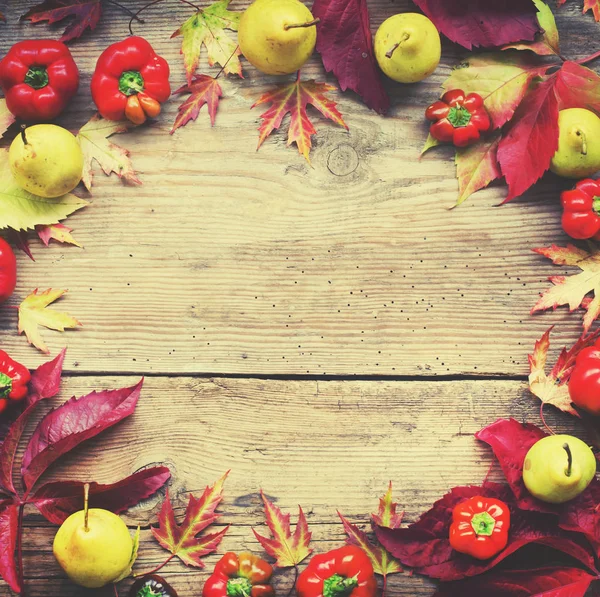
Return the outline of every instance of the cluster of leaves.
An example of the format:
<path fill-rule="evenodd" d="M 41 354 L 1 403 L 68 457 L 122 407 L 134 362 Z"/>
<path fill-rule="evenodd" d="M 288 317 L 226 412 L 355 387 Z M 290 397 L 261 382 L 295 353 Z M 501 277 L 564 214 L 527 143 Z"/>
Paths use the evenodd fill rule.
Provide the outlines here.
<path fill-rule="evenodd" d="M 477 433 L 476 437 L 491 446 L 506 478 L 508 485 L 486 482 L 481 486 L 455 487 L 414 523 L 407 527 L 391 529 L 376 525 L 376 535 L 383 546 L 404 565 L 419 573 L 442 581 L 436 597 L 462 595 L 520 596 L 546 594 L 558 597 L 583 597 L 591 583 L 598 578 L 598 559 L 600 555 L 600 543 L 597 532 L 600 524 L 600 512 L 596 509 L 600 495 L 600 482 L 596 478 L 579 497 L 563 505 L 548 505 L 534 498 L 527 492 L 522 480 L 523 465 L 528 449 L 546 433 L 532 425 L 501 419 Z M 507 547 L 491 560 L 479 561 L 453 550 L 448 539 L 453 507 L 474 495 L 497 498 L 507 503 L 511 514 L 511 525 Z M 535 567 L 536 557 L 542 558 L 539 569 Z M 535 545 L 535 553 L 527 547 Z M 502 572 L 496 568 L 502 562 Z"/>
<path fill-rule="evenodd" d="M 71 514 L 84 508 L 84 482 L 72 481 L 53 481 L 36 488 L 38 480 L 55 461 L 81 444 L 133 414 L 140 395 L 143 380 L 134 386 L 117 390 L 94 392 L 79 398 L 72 398 L 60 406 L 49 411 L 40 421 L 27 441 L 20 466 L 20 489 L 15 479 L 16 456 L 28 422 L 39 402 L 56 396 L 60 389 L 61 377 L 65 353 L 64 349 L 56 358 L 40 366 L 33 374 L 22 410 L 9 413 L 10 417 L 3 419 L 0 429 L 0 525 L 2 540 L 0 555 L 0 575 L 16 593 L 20 593 L 23 588 L 22 550 L 23 514 L 25 507 L 31 503 L 51 523 L 60 524 Z M 115 483 L 106 485 L 90 482 L 89 499 L 90 507 L 104 508 L 117 513 L 124 511 L 156 492 L 169 480 L 171 474 L 165 466 L 145 469 Z"/>

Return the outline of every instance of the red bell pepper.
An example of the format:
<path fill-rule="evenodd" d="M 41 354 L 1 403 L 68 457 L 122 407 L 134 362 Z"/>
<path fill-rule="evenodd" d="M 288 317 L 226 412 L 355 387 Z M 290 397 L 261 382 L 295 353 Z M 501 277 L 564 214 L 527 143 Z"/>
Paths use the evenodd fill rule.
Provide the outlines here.
<path fill-rule="evenodd" d="M 136 124 L 142 124 L 148 117 L 154 118 L 161 112 L 161 105 L 170 97 L 169 66 L 165 59 L 157 55 L 148 41 L 141 37 L 131 36 L 108 47 L 99 57 L 91 83 L 92 97 L 101 115 L 106 119 L 117 121 L 126 118 Z"/>
<path fill-rule="evenodd" d="M 24 366 L 10 358 L 6 352 L 0 350 L 0 413 L 4 411 L 9 405 L 11 401 L 21 401 L 27 394 L 28 390 L 27 385 L 31 378 L 29 370 Z"/>
<path fill-rule="evenodd" d="M 5 302 L 12 294 L 15 288 L 16 284 L 17 269 L 16 258 L 12 249 L 6 240 L 0 237 L 0 303 Z"/>
<path fill-rule="evenodd" d="M 450 90 L 443 95 L 441 99 L 435 102 L 427 108 L 425 115 L 428 120 L 432 121 L 430 128 L 430 134 L 438 141 L 452 143 L 457 147 L 465 147 L 480 139 L 480 134 L 490 130 L 491 122 L 482 98 L 479 94 L 473 93 L 467 95 L 461 90 Z"/>
<path fill-rule="evenodd" d="M 569 394 L 572 402 L 579 407 L 594 415 L 600 415 L 600 339 L 594 345 L 581 350 L 576 359 L 575 365 L 571 373 L 568 383 Z"/>
<path fill-rule="evenodd" d="M 500 500 L 479 496 L 475 496 L 455 506 L 453 513 L 453 520 L 450 528 L 449 541 L 453 549 L 459 552 L 467 554 L 477 559 L 484 560 L 491 558 L 504 549 L 507 544 L 510 525 L 510 512 L 508 506 Z"/>
<path fill-rule="evenodd" d="M 319 554 L 313 557 L 304 571 L 300 574 L 296 586 L 297 597 L 375 597 L 377 590 L 377 584 L 371 562 L 363 550 L 353 545 L 347 545 L 323 554 Z"/>
<path fill-rule="evenodd" d="M 18 118 L 28 122 L 41 122 L 54 119 L 60 114 L 77 91 L 79 83 L 79 71 L 67 46 L 61 42 L 52 40 L 28 40 L 15 43 L 0 62 L 0 85 L 5 96 L 8 110 Z"/>
<path fill-rule="evenodd" d="M 577 239 L 591 239 L 600 240 L 600 181 L 591 179 L 585 179 L 578 182 L 574 189 L 565 191 L 561 194 L 561 202 L 563 207 L 562 224 L 563 230 L 571 237 Z"/>
<path fill-rule="evenodd" d="M 227 552 L 216 565 L 212 574 L 205 583 L 202 593 L 203 597 L 268 597 L 274 595 L 274 591 L 269 582 L 273 572 L 272 566 L 257 556 L 247 552 L 236 554 L 232 552 Z"/>

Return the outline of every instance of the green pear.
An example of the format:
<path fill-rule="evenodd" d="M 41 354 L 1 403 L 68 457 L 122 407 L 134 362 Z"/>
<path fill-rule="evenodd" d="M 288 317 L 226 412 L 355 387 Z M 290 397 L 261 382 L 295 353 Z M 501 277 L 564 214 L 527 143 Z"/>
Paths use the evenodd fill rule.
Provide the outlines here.
<path fill-rule="evenodd" d="M 316 22 L 310 10 L 298 0 L 255 0 L 243 14 L 240 20 L 238 32 L 238 41 L 240 49 L 245 58 L 259 70 L 266 74 L 277 75 L 289 74 L 299 70 L 313 53 L 316 42 Z"/>
<path fill-rule="evenodd" d="M 571 108 L 560 111 L 558 120 L 559 130 L 558 148 L 551 161 L 550 169 L 558 175 L 570 178 L 583 178 L 588 177 L 600 170 L 600 118 L 592 111 L 581 108 Z"/>
<path fill-rule="evenodd" d="M 552 435 L 543 438 L 534 444 L 528 452 L 525 458 L 523 470 L 523 480 L 528 491 L 535 497 L 545 502 L 557 504 L 566 502 L 574 498 L 584 491 L 595 476 L 596 470 L 596 459 L 590 447 L 578 438 L 568 435 Z"/>
<path fill-rule="evenodd" d="M 421 81 L 432 73 L 438 65 L 441 57 L 441 43 L 439 34 L 434 24 L 424 15 L 416 13 L 401 13 L 393 16 L 384 21 L 376 33 L 374 41 L 375 56 L 380 67 L 386 75 L 397 82 L 410 83 Z"/>

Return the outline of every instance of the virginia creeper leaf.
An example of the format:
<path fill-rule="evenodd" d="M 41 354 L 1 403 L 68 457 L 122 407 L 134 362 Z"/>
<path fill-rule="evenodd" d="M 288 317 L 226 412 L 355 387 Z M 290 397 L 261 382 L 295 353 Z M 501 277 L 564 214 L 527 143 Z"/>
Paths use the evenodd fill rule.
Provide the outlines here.
<path fill-rule="evenodd" d="M 510 190 L 505 202 L 521 195 L 540 178 L 549 167 L 552 158 L 558 147 L 558 103 L 555 91 L 555 78 L 540 83 L 534 90 L 529 92 L 519 106 L 509 126 L 498 147 L 498 160 Z"/>
<path fill-rule="evenodd" d="M 184 126 L 191 120 L 196 120 L 202 107 L 206 104 L 212 125 L 214 127 L 219 101 L 223 94 L 222 89 L 217 80 L 206 75 L 196 75 L 190 84 L 182 86 L 173 93 L 176 94 L 188 93 L 190 94 L 178 108 L 178 112 L 173 127 L 170 132 L 171 135 L 179 128 Z"/>
<path fill-rule="evenodd" d="M 134 386 L 117 390 L 93 392 L 78 399 L 72 398 L 61 406 L 49 412 L 40 422 L 31 437 L 23 456 L 21 470 L 25 486 L 30 489 L 47 468 L 57 459 L 77 446 L 84 441 L 97 435 L 132 414 L 138 401 L 143 381 L 143 379 Z"/>
<path fill-rule="evenodd" d="M 35 262 L 28 239 L 28 235 L 27 231 L 23 230 L 18 231 L 13 229 L 8 230 L 9 239 L 14 243 L 15 247 L 25 253 L 31 260 Z"/>
<path fill-rule="evenodd" d="M 112 484 L 99 484 L 95 482 L 89 483 L 89 507 L 105 509 L 117 514 L 126 510 L 151 496 L 162 487 L 170 479 L 170 470 L 166 467 L 161 466 L 145 469 L 117 482 Z M 60 525 L 69 515 L 84 508 L 84 483 L 75 481 L 61 481 L 48 483 L 40 487 L 30 499 L 49 522 Z"/>
<path fill-rule="evenodd" d="M 71 244 L 79 247 L 83 247 L 71 236 L 72 229 L 62 224 L 53 224 L 55 225 L 40 226 L 36 226 L 36 231 L 40 239 L 41 239 L 45 246 L 48 246 L 51 239 L 58 241 L 56 242 Z"/>
<path fill-rule="evenodd" d="M 315 0 L 312 9 L 313 16 L 319 19 L 316 49 L 321 55 L 326 72 L 333 72 L 343 92 L 349 89 L 357 93 L 368 107 L 381 114 L 386 113 L 390 106 L 390 101 L 384 86 L 374 53 L 367 0 Z"/>
<path fill-rule="evenodd" d="M 596 251 L 590 252 L 578 248 L 568 243 L 566 247 L 559 247 L 555 245 L 545 248 L 536 248 L 534 251 L 552 260 L 554 264 L 559 265 L 577 266 L 582 272 L 569 276 L 552 276 L 548 279 L 554 285 L 544 292 L 532 309 L 531 314 L 549 309 L 555 309 L 559 306 L 568 305 L 570 313 L 581 306 L 585 296 L 590 292 L 594 292 L 594 299 L 588 304 L 586 312 L 583 318 L 583 329 L 585 334 L 600 314 L 600 252 Z"/>
<path fill-rule="evenodd" d="M 489 0 L 473 0 L 466 2 L 459 0 L 414 0 L 415 4 L 433 21 L 439 31 L 451 40 L 470 50 L 474 47 L 495 47 L 522 40 L 532 41 L 540 29 L 534 6 L 530 0 L 504 0 L 490 4 Z"/>
<path fill-rule="evenodd" d="M 571 61 L 565 61 L 558 72 L 554 74 L 555 82 L 555 88 L 559 103 L 559 109 L 576 108 L 585 108 L 596 112 L 600 112 L 600 76 L 589 68 Z"/>
<path fill-rule="evenodd" d="M 559 35 L 554 16 L 549 6 L 541 0 L 533 0 L 537 10 L 537 20 L 543 32 L 537 34 L 533 42 L 526 43 L 522 42 L 506 46 L 502 49 L 507 49 L 530 50 L 539 55 L 560 55 Z"/>
<path fill-rule="evenodd" d="M 104 173 L 108 176 L 114 172 L 120 178 L 130 184 L 138 185 L 142 184 L 132 164 L 129 151 L 109 141 L 108 138 L 115 134 L 128 132 L 132 126 L 129 122 L 115 122 L 103 119 L 96 113 L 80 130 L 77 136 L 84 156 L 84 168 L 82 181 L 88 191 L 91 191 L 93 179 L 93 160 L 97 161 Z"/>
<path fill-rule="evenodd" d="M 18 506 L 10 502 L 0 503 L 0 575 L 15 593 L 20 593 L 21 589 L 18 577 L 15 555 L 18 532 Z"/>
<path fill-rule="evenodd" d="M 374 545 L 369 539 L 366 533 L 350 522 L 338 511 L 338 515 L 343 523 L 344 530 L 347 536 L 347 543 L 353 545 L 360 547 L 368 556 L 372 564 L 375 573 L 381 575 L 385 578 L 390 574 L 402 572 L 402 568 L 398 562 L 382 547 L 378 545 Z"/>
<path fill-rule="evenodd" d="M 183 36 L 181 52 L 184 58 L 184 62 L 188 84 L 191 85 L 193 76 L 199 64 L 202 44 L 207 48 L 209 65 L 213 66 L 216 62 L 222 67 L 225 74 L 236 74 L 242 77 L 242 68 L 239 56 L 242 52 L 236 42 L 224 30 L 237 31 L 242 12 L 228 11 L 229 0 L 219 0 L 197 12 L 192 16 L 178 29 L 170 37 Z"/>
<path fill-rule="evenodd" d="M 64 295 L 68 291 L 64 290 L 48 289 L 38 294 L 38 289 L 35 289 L 30 295 L 23 300 L 19 307 L 18 334 L 25 333 L 29 343 L 45 353 L 49 353 L 49 350 L 40 334 L 38 326 L 43 326 L 47 328 L 61 332 L 81 326 L 80 322 L 66 313 L 47 308 L 52 303 Z"/>
<path fill-rule="evenodd" d="M 265 509 L 266 523 L 273 536 L 272 539 L 258 534 L 253 528 L 254 535 L 265 550 L 270 556 L 276 559 L 275 566 L 282 568 L 296 566 L 304 560 L 313 550 L 309 546 L 312 534 L 308 529 L 307 521 L 300 505 L 298 519 L 293 536 L 290 527 L 290 514 L 283 514 L 279 508 L 269 500 L 261 490 L 261 495 Z"/>
<path fill-rule="evenodd" d="M 387 492 L 383 497 L 379 499 L 379 506 L 377 514 L 372 514 L 372 519 L 374 523 L 380 526 L 390 528 L 399 528 L 402 522 L 404 513 L 402 512 L 398 514 L 397 511 L 398 503 L 393 502 L 392 493 L 392 482 L 390 481 Z"/>
<path fill-rule="evenodd" d="M 59 41 L 66 42 L 80 37 L 87 28 L 94 30 L 100 19 L 102 12 L 101 0 L 46 0 L 39 4 L 33 7 L 21 17 L 21 20 L 28 20 L 34 23 L 46 21 L 50 24 L 62 21 L 70 17 L 74 17 L 72 21 L 68 24 Z"/>
<path fill-rule="evenodd" d="M 309 118 L 306 109 L 308 104 L 312 105 L 325 117 L 348 130 L 348 127 L 336 107 L 336 103 L 326 97 L 325 92 L 336 90 L 334 86 L 313 81 L 300 82 L 300 73 L 298 73 L 297 81 L 286 85 L 280 86 L 273 90 L 262 95 L 252 108 L 261 104 L 270 103 L 271 107 L 261 115 L 262 123 L 259 129 L 258 149 L 272 131 L 280 127 L 285 116 L 289 113 L 291 118 L 288 135 L 288 146 L 295 142 L 299 151 L 310 164 L 311 136 L 317 132 Z"/>
<path fill-rule="evenodd" d="M 159 527 L 151 529 L 154 536 L 162 547 L 178 557 L 185 565 L 201 568 L 205 566 L 201 558 L 215 551 L 229 527 L 228 526 L 216 533 L 197 536 L 221 516 L 215 511 L 223 498 L 223 486 L 228 474 L 228 471 L 212 487 L 208 485 L 199 499 L 190 494 L 184 521 L 179 526 L 176 522 L 174 513 L 168 491 L 158 517 Z"/>

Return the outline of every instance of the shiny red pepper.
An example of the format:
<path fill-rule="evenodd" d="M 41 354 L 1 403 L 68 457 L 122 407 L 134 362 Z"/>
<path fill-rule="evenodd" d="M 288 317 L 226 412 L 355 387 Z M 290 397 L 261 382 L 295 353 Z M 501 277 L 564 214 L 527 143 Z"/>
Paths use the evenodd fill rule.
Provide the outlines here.
<path fill-rule="evenodd" d="M 594 415 L 600 415 L 600 340 L 594 345 L 581 350 L 576 359 L 575 365 L 571 373 L 568 383 L 569 394 L 572 402 L 579 407 Z"/>
<path fill-rule="evenodd" d="M 11 401 L 21 401 L 27 394 L 28 390 L 27 385 L 31 378 L 29 370 L 19 363 L 10 358 L 6 352 L 0 350 L 0 413 L 4 411 L 9 405 Z"/>
<path fill-rule="evenodd" d="M 77 91 L 79 83 L 79 71 L 67 46 L 61 42 L 52 40 L 28 40 L 15 43 L 0 62 L 0 85 L 5 96 L 8 110 L 18 118 L 28 122 L 40 122 L 52 120 L 60 114 Z"/>
<path fill-rule="evenodd" d="M 16 286 L 17 268 L 16 258 L 12 249 L 6 240 L 0 237 L 0 303 L 5 302 L 12 294 Z"/>
<path fill-rule="evenodd" d="M 600 240 L 600 181 L 591 179 L 585 179 L 578 182 L 574 189 L 565 191 L 560 195 L 563 208 L 562 223 L 563 230 L 571 237 L 577 239 L 591 239 Z"/>
<path fill-rule="evenodd" d="M 371 562 L 363 550 L 353 545 L 347 545 L 323 554 L 319 554 L 313 557 L 304 571 L 300 574 L 296 586 L 296 593 L 298 597 L 375 597 L 377 590 L 377 584 Z"/>
<path fill-rule="evenodd" d="M 450 529 L 449 541 L 453 549 L 459 552 L 467 554 L 479 560 L 485 560 L 493 557 L 505 548 L 507 544 L 510 525 L 510 512 L 508 506 L 500 500 L 479 496 L 475 496 L 455 506 L 453 513 L 453 519 Z"/>
<path fill-rule="evenodd" d="M 161 112 L 161 105 L 170 97 L 169 66 L 165 59 L 157 55 L 148 41 L 141 37 L 131 36 L 108 47 L 99 57 L 91 83 L 92 97 L 101 115 L 106 119 L 117 121 L 126 118 L 136 124 L 142 124 L 148 117 L 154 118 Z"/>
<path fill-rule="evenodd" d="M 491 122 L 482 98 L 479 94 L 473 93 L 467 95 L 461 90 L 450 90 L 443 95 L 441 99 L 435 102 L 427 108 L 425 115 L 428 120 L 432 121 L 430 128 L 430 133 L 436 140 L 451 143 L 458 147 L 465 147 L 480 139 L 480 133 L 490 130 Z"/>
<path fill-rule="evenodd" d="M 274 595 L 274 591 L 269 581 L 273 572 L 272 566 L 257 556 L 247 552 L 239 553 L 227 552 L 216 565 L 212 575 L 207 579 L 202 592 L 203 597 L 268 597 Z"/>

